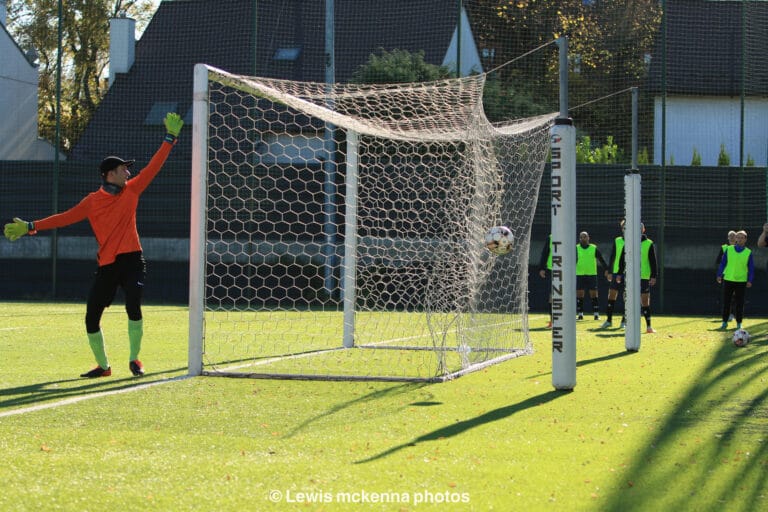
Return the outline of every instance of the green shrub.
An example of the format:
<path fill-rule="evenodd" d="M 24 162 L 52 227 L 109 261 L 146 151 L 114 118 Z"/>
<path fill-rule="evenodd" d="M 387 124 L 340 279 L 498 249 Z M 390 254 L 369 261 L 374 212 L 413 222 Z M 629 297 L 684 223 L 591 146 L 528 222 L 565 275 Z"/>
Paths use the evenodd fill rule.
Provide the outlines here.
<path fill-rule="evenodd" d="M 725 148 L 724 143 L 721 143 L 720 150 L 718 158 L 717 166 L 730 166 L 730 157 Z"/>
<path fill-rule="evenodd" d="M 588 136 L 583 136 L 577 141 L 576 150 L 577 163 L 593 163 L 592 159 L 593 157 L 591 145 L 591 138 Z"/>
<path fill-rule="evenodd" d="M 646 165 L 650 164 L 649 156 L 647 147 L 643 147 L 639 152 L 638 154 L 637 161 L 638 165 Z"/>
<path fill-rule="evenodd" d="M 702 164 L 702 159 L 701 155 L 698 151 L 694 146 L 693 150 L 693 154 L 690 166 L 701 166 Z"/>
<path fill-rule="evenodd" d="M 603 146 L 593 148 L 592 145 L 591 137 L 584 135 L 577 143 L 576 149 L 577 163 L 615 164 L 619 162 L 621 155 L 618 145 L 614 141 L 613 136 L 608 136 L 606 142 Z"/>
<path fill-rule="evenodd" d="M 503 84 L 499 79 L 491 78 L 486 81 L 483 96 L 483 104 L 486 117 L 490 122 L 496 122 L 532 116 L 545 113 L 551 110 L 542 105 L 537 103 L 531 90 L 521 83 L 514 83 Z"/>
<path fill-rule="evenodd" d="M 434 65 L 426 62 L 423 51 L 412 53 L 406 50 L 396 49 L 391 51 L 379 50 L 379 53 L 370 54 L 367 62 L 359 67 L 354 73 L 351 82 L 364 84 L 387 83 L 410 83 L 432 81 L 451 77 L 451 72 L 447 67 Z"/>

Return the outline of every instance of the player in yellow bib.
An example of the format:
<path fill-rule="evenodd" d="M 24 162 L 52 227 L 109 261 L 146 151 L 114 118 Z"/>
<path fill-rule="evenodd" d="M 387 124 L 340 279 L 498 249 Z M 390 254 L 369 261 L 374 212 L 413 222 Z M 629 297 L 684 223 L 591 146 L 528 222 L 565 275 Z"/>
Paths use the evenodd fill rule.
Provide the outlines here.
<path fill-rule="evenodd" d="M 608 266 L 599 250 L 595 244 L 590 243 L 590 238 L 588 232 L 584 231 L 579 234 L 579 242 L 576 247 L 577 251 L 576 272 L 577 316 L 577 320 L 583 320 L 584 316 L 584 304 L 585 290 L 589 290 L 590 301 L 592 306 L 594 320 L 599 320 L 598 279 L 598 262 L 603 269 L 605 273 L 609 273 Z"/>
<path fill-rule="evenodd" d="M 539 264 L 539 274 L 542 279 L 546 279 L 548 294 L 548 299 L 549 319 L 546 328 L 551 330 L 553 323 L 552 310 L 551 306 L 552 302 L 552 284 L 551 280 L 552 264 L 552 236 L 550 232 L 542 248 Z"/>
<path fill-rule="evenodd" d="M 642 234 L 640 248 L 640 288 L 641 312 L 646 322 L 646 333 L 655 333 L 656 331 L 651 324 L 650 295 L 651 286 L 655 286 L 658 274 L 658 266 L 654 243 L 645 233 L 645 227 L 642 222 L 640 225 Z M 625 254 L 623 249 L 620 257 L 619 266 L 619 273 L 616 279 L 622 281 L 625 270 Z"/>
<path fill-rule="evenodd" d="M 750 249 L 746 247 L 747 233 L 742 230 L 736 233 L 736 244 L 726 248 L 720 263 L 717 274 L 717 282 L 723 284 L 723 301 L 722 322 L 720 329 L 727 329 L 729 316 L 731 312 L 731 303 L 733 299 L 733 310 L 737 329 L 742 328 L 744 300 L 746 288 L 751 287 L 754 276 L 754 266 L 753 257 Z"/>
<path fill-rule="evenodd" d="M 726 248 L 735 244 L 736 232 L 737 231 L 731 230 L 727 233 L 727 243 L 721 245 L 720 250 L 716 258 L 715 267 L 719 269 L 719 266 Z M 729 322 L 735 319 L 733 313 L 734 308 L 732 303 L 731 311 L 732 311 L 728 319 Z M 721 297 L 722 295 L 722 289 L 721 291 Z M 759 246 L 759 240 L 758 243 Z"/>
<path fill-rule="evenodd" d="M 614 239 L 610 259 L 610 264 L 606 273 L 606 277 L 609 282 L 609 286 L 606 313 L 606 320 L 600 327 L 604 329 L 612 327 L 612 319 L 615 306 L 619 292 L 623 293 L 624 289 L 623 282 L 619 276 L 620 256 L 623 254 L 624 242 L 623 234 L 625 221 L 623 219 L 619 222 L 622 234 Z M 626 319 L 622 316 L 620 327 L 624 328 Z"/>
<path fill-rule="evenodd" d="M 719 267 L 721 261 L 726 248 L 735 244 L 736 232 L 737 231 L 731 230 L 727 233 L 727 243 L 721 245 L 720 250 L 716 259 L 716 266 Z"/>

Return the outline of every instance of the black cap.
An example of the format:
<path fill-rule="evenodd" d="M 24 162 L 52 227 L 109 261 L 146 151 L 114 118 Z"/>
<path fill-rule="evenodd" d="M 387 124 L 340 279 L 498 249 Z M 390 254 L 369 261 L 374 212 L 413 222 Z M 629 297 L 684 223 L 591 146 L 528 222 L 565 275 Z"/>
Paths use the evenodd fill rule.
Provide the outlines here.
<path fill-rule="evenodd" d="M 99 167 L 100 173 L 103 175 L 121 165 L 125 165 L 129 167 L 134 164 L 135 160 L 124 160 L 118 157 L 114 156 L 109 156 L 103 159 Z"/>

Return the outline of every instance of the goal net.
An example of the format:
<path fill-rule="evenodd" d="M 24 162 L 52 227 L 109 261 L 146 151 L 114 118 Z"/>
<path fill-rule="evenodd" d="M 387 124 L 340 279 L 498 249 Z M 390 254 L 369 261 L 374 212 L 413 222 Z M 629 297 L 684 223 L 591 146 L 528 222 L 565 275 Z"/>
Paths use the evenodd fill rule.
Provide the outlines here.
<path fill-rule="evenodd" d="M 364 85 L 305 83 L 236 75 L 198 64 L 195 85 L 190 291 L 190 374 L 285 378 L 348 379 L 440 381 L 530 352 L 527 286 L 530 231 L 542 173 L 549 149 L 549 129 L 556 114 L 492 124 L 485 117 L 482 104 L 485 75 L 418 84 Z M 485 248 L 484 235 L 495 225 L 505 225 L 514 233 L 511 253 L 496 257 Z"/>

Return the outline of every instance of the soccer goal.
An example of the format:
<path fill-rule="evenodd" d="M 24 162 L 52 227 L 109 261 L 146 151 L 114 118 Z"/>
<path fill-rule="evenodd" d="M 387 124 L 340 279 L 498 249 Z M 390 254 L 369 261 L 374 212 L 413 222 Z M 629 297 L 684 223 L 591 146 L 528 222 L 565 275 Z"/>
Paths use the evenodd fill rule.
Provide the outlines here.
<path fill-rule="evenodd" d="M 362 86 L 295 82 L 236 75 L 204 65 L 195 66 L 194 136 L 190 268 L 189 373 L 246 377 L 351 380 L 439 381 L 532 352 L 527 323 L 529 240 L 542 172 L 549 150 L 549 131 L 556 114 L 492 124 L 483 116 L 482 97 L 485 75 L 418 84 Z M 513 232 L 513 251 L 497 257 L 485 248 L 484 239 L 491 226 L 505 225 Z"/>

